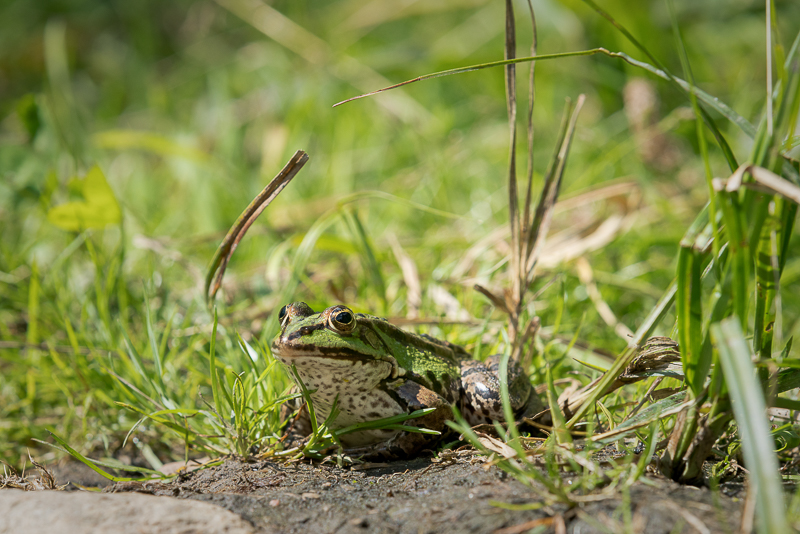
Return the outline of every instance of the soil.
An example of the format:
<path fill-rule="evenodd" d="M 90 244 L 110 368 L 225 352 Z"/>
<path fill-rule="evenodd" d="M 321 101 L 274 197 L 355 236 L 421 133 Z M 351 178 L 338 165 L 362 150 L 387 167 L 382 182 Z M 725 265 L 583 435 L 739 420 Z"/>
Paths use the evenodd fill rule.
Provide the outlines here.
<path fill-rule="evenodd" d="M 116 493 L 133 492 L 203 501 L 220 506 L 236 514 L 264 533 L 326 532 L 347 533 L 382 532 L 390 533 L 487 532 L 506 534 L 529 531 L 582 533 L 619 532 L 673 533 L 680 532 L 734 532 L 740 529 L 742 501 L 719 493 L 677 484 L 651 474 L 630 488 L 628 505 L 618 490 L 599 489 L 573 509 L 562 504 L 542 505 L 540 495 L 496 467 L 485 464 L 482 456 L 467 454 L 450 461 L 438 462 L 429 458 L 350 467 L 304 463 L 246 462 L 228 460 L 222 465 L 185 474 L 170 482 L 122 483 L 107 486 L 103 491 Z M 91 484 L 84 476 L 86 471 L 73 469 L 72 475 L 60 468 L 57 473 L 59 484 L 69 480 Z M 538 509 L 506 509 L 503 505 L 530 508 L 539 505 Z"/>

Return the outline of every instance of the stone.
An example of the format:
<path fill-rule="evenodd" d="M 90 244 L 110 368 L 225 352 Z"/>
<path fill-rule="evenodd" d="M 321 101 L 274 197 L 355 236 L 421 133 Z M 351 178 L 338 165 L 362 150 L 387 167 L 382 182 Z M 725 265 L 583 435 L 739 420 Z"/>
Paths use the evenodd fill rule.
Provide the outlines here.
<path fill-rule="evenodd" d="M 218 506 L 198 501 L 131 493 L 119 494 L 106 494 L 83 492 L 43 491 L 27 491 L 7 489 L 0 491 L 0 534 L 48 534 L 99 533 L 138 534 L 155 531 L 161 534 L 193 534 L 210 533 L 233 534 L 254 534 L 255 528 L 239 516 Z"/>

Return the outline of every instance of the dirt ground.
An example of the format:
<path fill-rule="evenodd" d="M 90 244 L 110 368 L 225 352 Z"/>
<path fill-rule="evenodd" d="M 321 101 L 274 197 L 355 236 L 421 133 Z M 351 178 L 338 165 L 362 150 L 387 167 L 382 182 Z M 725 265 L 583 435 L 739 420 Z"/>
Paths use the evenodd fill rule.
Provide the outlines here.
<path fill-rule="evenodd" d="M 453 462 L 436 463 L 425 458 L 355 468 L 265 461 L 246 463 L 230 460 L 219 466 L 186 474 L 171 482 L 123 483 L 107 486 L 105 492 L 138 492 L 204 501 L 215 504 L 235 513 L 264 533 L 359 533 L 366 532 L 411 533 L 465 532 L 509 534 L 528 531 L 581 533 L 620 532 L 672 533 L 683 532 L 736 532 L 740 528 L 742 500 L 707 490 L 684 486 L 651 475 L 630 489 L 630 507 L 624 503 L 619 491 L 606 493 L 601 490 L 573 509 L 557 503 L 534 510 L 508 510 L 496 504 L 529 505 L 541 500 L 533 491 L 495 467 L 487 467 L 481 456 L 464 456 Z M 59 482 L 71 481 L 92 485 L 84 470 L 58 470 Z"/>

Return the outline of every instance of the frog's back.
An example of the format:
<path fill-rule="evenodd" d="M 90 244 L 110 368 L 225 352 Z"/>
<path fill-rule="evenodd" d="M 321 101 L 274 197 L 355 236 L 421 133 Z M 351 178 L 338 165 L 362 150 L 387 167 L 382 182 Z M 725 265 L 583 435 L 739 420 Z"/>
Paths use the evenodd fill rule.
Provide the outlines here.
<path fill-rule="evenodd" d="M 382 337 L 392 353 L 403 352 L 402 347 L 410 347 L 418 358 L 425 353 L 432 358 L 439 358 L 454 366 L 458 366 L 463 359 L 472 357 L 464 348 L 454 344 L 434 338 L 426 334 L 415 334 L 402 329 L 390 323 L 386 319 L 368 316 L 372 320 L 371 324 L 383 334 Z"/>

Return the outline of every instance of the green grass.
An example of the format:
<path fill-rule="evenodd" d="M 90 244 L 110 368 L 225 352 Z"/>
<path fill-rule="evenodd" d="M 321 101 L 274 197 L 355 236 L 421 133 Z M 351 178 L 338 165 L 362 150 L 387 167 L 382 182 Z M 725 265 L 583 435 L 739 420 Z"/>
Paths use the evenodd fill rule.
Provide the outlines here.
<path fill-rule="evenodd" d="M 124 450 L 146 468 L 186 456 L 267 449 L 278 440 L 278 406 L 290 381 L 268 352 L 276 310 L 290 300 L 303 300 L 317 310 L 338 301 L 374 315 L 431 319 L 414 328 L 465 346 L 479 357 L 510 350 L 504 341 L 505 316 L 471 286 L 477 283 L 497 293 L 507 286 L 508 141 L 502 67 L 428 80 L 332 109 L 333 103 L 416 76 L 503 59 L 503 8 L 497 2 L 418 2 L 398 11 L 392 4 L 371 12 L 360 3 L 275 2 L 252 14 L 244 2 L 15 2 L 0 6 L 0 369 L 0 461 L 21 468 L 29 448 L 38 461 L 56 454 L 38 443 L 52 431 L 80 453 L 95 458 L 115 458 Z M 523 313 L 541 318 L 542 332 L 529 374 L 558 395 L 566 377 L 586 383 L 600 375 L 572 358 L 607 369 L 628 344 L 600 314 L 603 302 L 629 331 L 679 338 L 691 397 L 700 407 L 686 411 L 686 430 L 667 447 L 671 476 L 686 480 L 699 475 L 686 450 L 703 424 L 721 434 L 735 415 L 740 433 L 750 427 L 742 421 L 714 333 L 725 317 L 738 317 L 742 340 L 759 356 L 757 379 L 767 386 L 774 366 L 795 356 L 787 347 L 800 328 L 800 302 L 792 298 L 799 279 L 793 202 L 760 196 L 749 189 L 716 191 L 711 179 L 730 176 L 737 163 L 748 162 L 797 180 L 797 67 L 784 68 L 800 14 L 793 2 L 778 3 L 772 32 L 773 86 L 767 88 L 764 6 L 745 8 L 728 3 L 677 3 L 607 1 L 600 6 L 639 41 L 633 42 L 584 3 L 565 1 L 537 7 L 539 55 L 605 48 L 663 68 L 685 81 L 682 86 L 615 57 L 596 55 L 546 60 L 536 66 L 534 185 L 540 188 L 559 134 L 564 98 L 586 94 L 561 188 L 566 210 L 556 210 L 551 237 Z M 299 148 L 309 152 L 310 161 L 250 230 L 232 258 L 217 304 L 218 323 L 204 301 L 202 281 L 215 249 L 240 212 Z M 543 454 L 585 474 L 582 484 L 544 489 L 557 502 L 617 479 L 622 488 L 641 476 L 653 443 L 670 435 L 675 416 L 654 424 L 643 418 L 637 432 L 648 453 L 604 476 L 584 453 L 558 452 L 554 441 Z M 608 429 L 622 423 L 656 378 L 601 396 L 602 407 L 559 422 L 559 448 L 569 445 L 563 428 L 591 431 L 598 420 Z M 647 78 L 658 107 L 639 124 L 633 116 L 634 78 Z M 409 292 L 393 241 L 417 266 L 422 299 Z M 518 9 L 518 56 L 526 56 L 530 35 L 524 3 Z M 791 406 L 796 395 L 765 388 L 766 404 Z M 580 276 L 571 247 L 590 262 L 593 280 Z M 506 465 L 522 479 L 534 476 L 533 465 Z M 518 94 L 526 95 L 526 64 L 518 65 Z M 518 134 L 518 164 L 524 168 L 525 134 Z M 656 305 L 675 281 L 674 304 Z M 606 196 L 597 190 L 624 182 L 632 185 Z M 720 99 L 741 117 L 709 103 L 706 94 Z M 792 522 L 799 514 L 796 495 L 789 506 Z M 616 220 L 619 226 L 603 240 L 599 234 Z M 742 439 L 745 459 L 755 445 Z M 508 440 L 522 458 L 522 441 Z M 660 387 L 681 385 L 666 378 Z"/>

